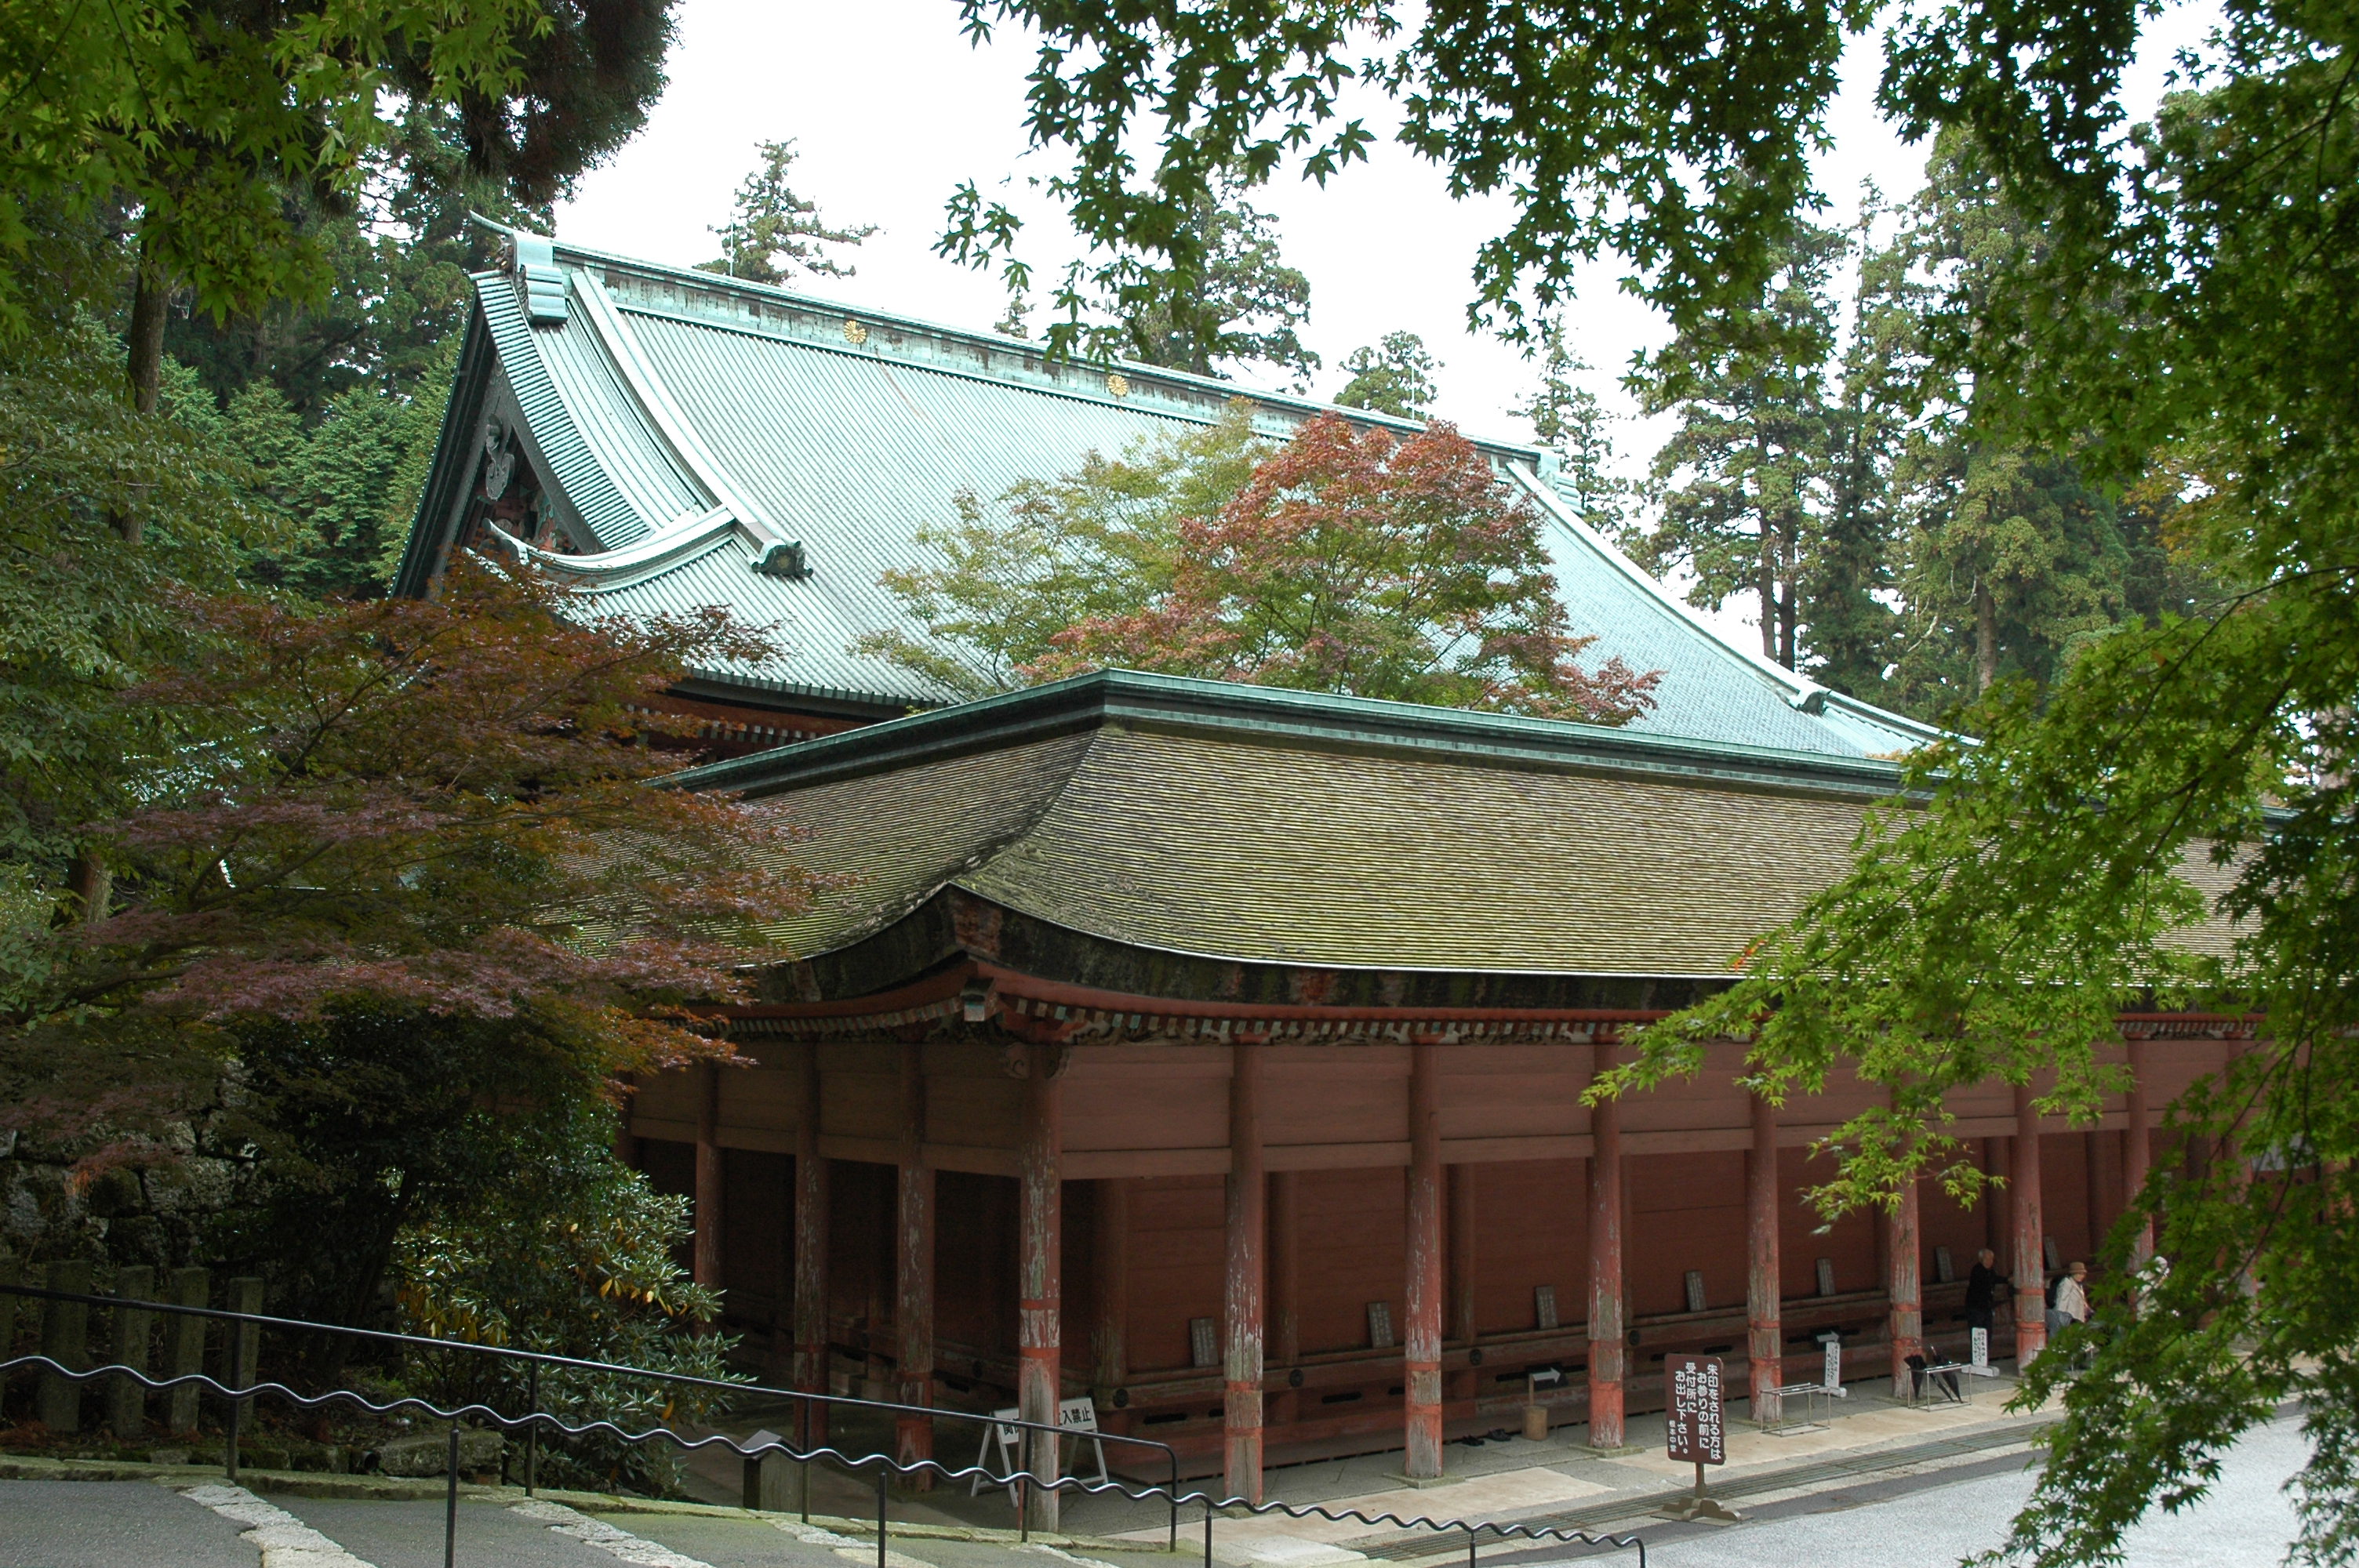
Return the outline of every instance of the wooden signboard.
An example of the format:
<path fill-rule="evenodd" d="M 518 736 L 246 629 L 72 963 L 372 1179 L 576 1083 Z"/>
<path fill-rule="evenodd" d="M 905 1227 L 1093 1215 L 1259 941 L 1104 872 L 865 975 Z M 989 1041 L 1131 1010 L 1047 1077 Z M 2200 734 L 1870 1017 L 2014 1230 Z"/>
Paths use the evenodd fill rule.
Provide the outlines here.
<path fill-rule="evenodd" d="M 1666 1374 L 1669 1403 L 1667 1420 L 1669 1458 L 1675 1462 L 1718 1465 L 1726 1463 L 1723 1415 L 1723 1368 L 1719 1357 L 1680 1354 L 1667 1358 Z"/>
<path fill-rule="evenodd" d="M 1723 1368 L 1717 1357 L 1681 1355 L 1666 1358 L 1668 1455 L 1672 1461 L 1693 1463 L 1695 1478 L 1693 1495 L 1658 1510 L 1664 1517 L 1685 1519 L 1734 1520 L 1741 1517 L 1706 1494 L 1705 1465 L 1726 1463 L 1723 1405 Z"/>

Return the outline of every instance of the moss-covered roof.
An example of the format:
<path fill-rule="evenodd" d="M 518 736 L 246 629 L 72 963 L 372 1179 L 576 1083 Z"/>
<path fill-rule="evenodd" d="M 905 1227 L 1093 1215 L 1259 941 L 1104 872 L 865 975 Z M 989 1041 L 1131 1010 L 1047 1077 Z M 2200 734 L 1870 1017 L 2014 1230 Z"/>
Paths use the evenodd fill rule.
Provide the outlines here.
<path fill-rule="evenodd" d="M 777 933 L 803 956 L 833 952 L 885 929 L 949 886 L 1040 921 L 1128 946 L 1234 960 L 1334 968 L 1587 975 L 1725 976 L 1731 958 L 1844 869 L 1864 806 L 1897 782 L 1892 767 L 1720 748 L 1709 756 L 1607 730 L 1111 673 L 1014 697 L 907 719 L 684 774 L 687 783 L 746 788 L 810 829 L 802 862 L 853 879 Z"/>
<path fill-rule="evenodd" d="M 1114 671 L 878 725 L 675 775 L 683 786 L 737 789 L 807 827 L 799 861 L 850 880 L 776 933 L 803 957 L 839 952 L 894 926 L 951 887 L 1030 919 L 1124 946 L 1241 963 L 1369 970 L 1710 979 L 1729 978 L 1734 958 L 1847 870 L 1864 812 L 1899 785 L 1894 762 L 1718 746 L 1578 725 Z M 2191 946 L 2223 951 L 2231 932 L 2220 920 L 2186 935 Z M 2184 874 L 2215 896 L 2231 872 L 2192 862 Z"/>

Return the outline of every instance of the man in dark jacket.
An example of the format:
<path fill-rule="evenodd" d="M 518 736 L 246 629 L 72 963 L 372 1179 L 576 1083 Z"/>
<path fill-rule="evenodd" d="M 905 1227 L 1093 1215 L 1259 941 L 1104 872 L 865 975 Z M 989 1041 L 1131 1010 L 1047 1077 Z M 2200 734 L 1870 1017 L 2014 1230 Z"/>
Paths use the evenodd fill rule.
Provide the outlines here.
<path fill-rule="evenodd" d="M 1995 1314 L 2006 1286 L 2006 1278 L 1995 1270 L 1996 1258 L 1994 1251 L 1986 1248 L 1980 1251 L 1969 1275 L 1964 1300 L 1965 1314 L 1970 1328 L 1979 1328 L 1988 1332 L 1993 1329 Z"/>

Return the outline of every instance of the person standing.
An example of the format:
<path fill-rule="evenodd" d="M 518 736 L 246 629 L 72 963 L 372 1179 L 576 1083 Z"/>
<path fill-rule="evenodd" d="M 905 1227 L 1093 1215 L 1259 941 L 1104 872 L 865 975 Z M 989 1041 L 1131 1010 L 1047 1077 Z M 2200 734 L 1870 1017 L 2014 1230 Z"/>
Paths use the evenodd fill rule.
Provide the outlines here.
<path fill-rule="evenodd" d="M 1980 1251 L 1969 1274 L 1964 1300 L 1965 1314 L 1970 1329 L 1980 1329 L 1988 1336 L 1994 1327 L 1995 1313 L 2006 1281 L 1995 1268 L 1996 1254 L 1986 1247 Z"/>
<path fill-rule="evenodd" d="M 2057 1282 L 2053 1305 L 2049 1314 L 2051 1332 L 2074 1324 L 2085 1323 L 2089 1317 L 2090 1306 L 2086 1292 L 2087 1267 L 2084 1261 L 2076 1260 L 2071 1263 L 2066 1272 Z"/>

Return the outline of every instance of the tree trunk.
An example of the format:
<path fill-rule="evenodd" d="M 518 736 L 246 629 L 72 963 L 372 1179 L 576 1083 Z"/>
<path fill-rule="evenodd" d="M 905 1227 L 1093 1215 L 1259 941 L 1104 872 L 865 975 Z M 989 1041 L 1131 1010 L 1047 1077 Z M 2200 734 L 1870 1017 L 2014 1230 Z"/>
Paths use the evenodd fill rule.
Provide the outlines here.
<path fill-rule="evenodd" d="M 1976 696 L 1985 692 L 1995 681 L 1998 656 L 1995 604 L 1986 581 L 1978 580 L 1974 590 Z"/>
<path fill-rule="evenodd" d="M 133 408 L 143 415 L 154 413 L 158 404 L 165 322 L 170 290 L 159 266 L 147 256 L 145 239 L 136 275 L 136 283 L 127 336 L 127 376 Z M 136 541 L 137 519 L 133 519 L 127 538 Z"/>
<path fill-rule="evenodd" d="M 165 322 L 170 290 L 159 266 L 149 258 L 144 234 L 141 257 L 136 269 L 135 295 L 126 336 L 126 376 L 131 404 L 136 413 L 154 414 L 158 405 Z M 86 925 L 104 920 L 111 907 L 111 870 L 87 849 L 76 856 L 71 872 L 71 888 L 79 919 Z M 144 534 L 144 519 L 136 508 L 109 513 L 107 521 L 126 545 L 138 546 Z"/>
<path fill-rule="evenodd" d="M 75 857 L 71 872 L 70 890 L 73 903 L 73 918 L 82 925 L 93 925 L 105 919 L 111 908 L 112 890 L 112 870 L 92 851 L 84 850 Z"/>
<path fill-rule="evenodd" d="M 1760 546 L 1757 570 L 1757 591 L 1761 605 L 1760 627 L 1764 656 L 1774 663 L 1777 658 L 1777 636 L 1779 614 L 1777 594 L 1774 530 L 1766 507 L 1761 519 Z"/>

